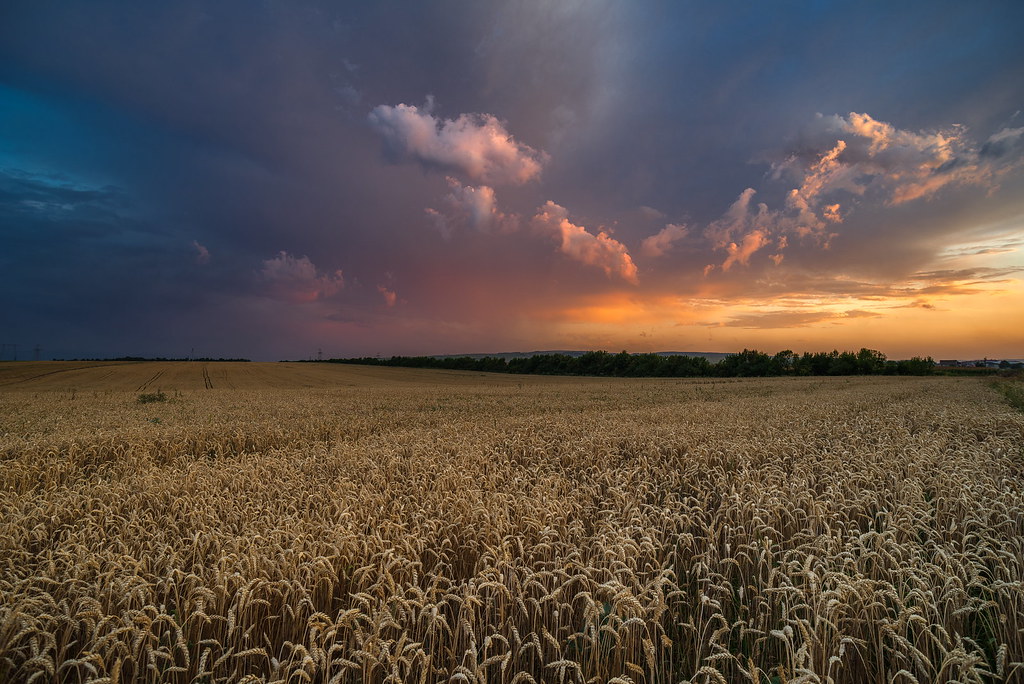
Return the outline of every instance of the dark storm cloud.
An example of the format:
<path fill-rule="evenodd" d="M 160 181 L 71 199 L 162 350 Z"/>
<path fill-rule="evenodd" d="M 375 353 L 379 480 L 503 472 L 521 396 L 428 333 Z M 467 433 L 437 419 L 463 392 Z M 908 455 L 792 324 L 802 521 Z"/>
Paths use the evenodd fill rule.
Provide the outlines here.
<path fill-rule="evenodd" d="M 1018 152 L 1024 143 L 1024 127 L 1019 128 L 1005 128 L 991 136 L 980 149 L 979 154 L 983 157 L 994 157 L 998 158 Z"/>
<path fill-rule="evenodd" d="M 71 219 L 78 222 L 115 221 L 119 218 L 119 211 L 127 207 L 124 191 L 112 186 L 97 188 L 82 187 L 58 175 L 37 175 L 17 169 L 2 169 L 0 173 L 0 214 L 4 217 L 6 225 L 13 227 L 20 219 L 33 219 L 58 223 Z"/>
<path fill-rule="evenodd" d="M 1022 105 L 1024 8 L 946 3 L 778 5 L 592 2 L 179 2 L 163 4 L 97 2 L 8 2 L 0 22 L 0 197 L 3 327 L 11 336 L 47 336 L 67 323 L 95 354 L 112 338 L 139 345 L 129 353 L 171 353 L 159 346 L 224 345 L 207 353 L 275 358 L 331 342 L 335 354 L 448 351 L 461 343 L 495 349 L 526 339 L 587 297 L 753 297 L 759 292 L 883 297 L 927 287 L 971 289 L 956 273 L 914 280 L 914 274 L 941 272 L 937 259 L 1015 255 L 1012 221 L 1021 214 Z"/>

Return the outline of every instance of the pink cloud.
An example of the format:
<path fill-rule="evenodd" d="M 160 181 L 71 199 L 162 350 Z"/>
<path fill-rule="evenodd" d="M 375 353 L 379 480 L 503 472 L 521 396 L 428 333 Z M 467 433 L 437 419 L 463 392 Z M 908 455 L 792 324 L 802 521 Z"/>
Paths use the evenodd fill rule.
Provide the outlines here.
<path fill-rule="evenodd" d="M 534 227 L 540 232 L 556 236 L 560 239 L 560 251 L 573 259 L 582 263 L 602 268 L 609 277 L 614 275 L 634 284 L 638 282 L 637 269 L 625 246 L 602 231 L 595 235 L 587 231 L 585 227 L 569 222 L 567 209 L 549 200 L 539 209 L 533 220 Z"/>
<path fill-rule="evenodd" d="M 342 270 L 337 270 L 332 274 L 324 274 L 319 272 L 314 264 L 305 256 L 297 258 L 282 250 L 275 257 L 262 261 L 261 277 L 268 286 L 270 295 L 277 298 L 296 303 L 306 303 L 333 296 L 343 289 L 344 285 Z"/>
<path fill-rule="evenodd" d="M 452 191 L 444 198 L 445 209 L 441 211 L 431 208 L 425 210 L 445 237 L 450 237 L 453 228 L 466 226 L 481 232 L 511 232 L 518 228 L 519 216 L 502 213 L 498 208 L 495 192 L 490 186 L 464 186 L 456 179 L 448 176 L 447 181 Z"/>
<path fill-rule="evenodd" d="M 384 299 L 386 306 L 390 308 L 395 306 L 397 302 L 397 296 L 396 292 L 382 285 L 378 285 L 377 289 Z"/>
<path fill-rule="evenodd" d="M 401 104 L 395 106 L 379 105 L 369 113 L 369 123 L 383 138 L 388 149 L 396 158 L 415 160 L 429 167 L 436 167 L 460 173 L 470 179 L 488 184 L 521 184 L 539 177 L 547 155 L 515 140 L 498 119 L 490 114 L 462 114 L 456 119 L 438 119 L 428 110 L 411 105 Z"/>
<path fill-rule="evenodd" d="M 674 224 L 667 224 L 664 228 L 656 234 L 648 237 L 641 243 L 641 251 L 645 256 L 654 257 L 662 256 L 671 249 L 674 244 L 688 235 L 688 230 L 684 225 Z"/>

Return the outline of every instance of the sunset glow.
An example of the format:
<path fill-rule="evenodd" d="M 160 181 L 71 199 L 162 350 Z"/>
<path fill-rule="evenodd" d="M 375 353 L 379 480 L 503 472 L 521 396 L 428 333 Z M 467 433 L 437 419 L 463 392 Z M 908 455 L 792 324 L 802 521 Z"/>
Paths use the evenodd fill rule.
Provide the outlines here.
<path fill-rule="evenodd" d="M 795 17 L 770 4 L 654 5 L 608 1 L 548 3 L 174 3 L 158 8 L 119 2 L 13 3 L 0 27 L 0 208 L 3 341 L 53 357 L 203 355 L 265 359 L 405 354 L 445 354 L 561 349 L 721 352 L 876 348 L 893 358 L 1024 358 L 1024 42 L 1024 10 L 1014 4 L 912 3 L 870 12 L 842 3 L 819 4 Z"/>

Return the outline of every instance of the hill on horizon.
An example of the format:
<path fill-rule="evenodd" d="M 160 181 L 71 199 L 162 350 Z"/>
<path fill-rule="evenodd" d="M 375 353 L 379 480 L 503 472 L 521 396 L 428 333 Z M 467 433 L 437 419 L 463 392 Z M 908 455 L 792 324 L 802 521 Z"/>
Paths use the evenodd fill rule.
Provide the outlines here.
<path fill-rule="evenodd" d="M 598 350 L 536 350 L 525 352 L 518 351 L 512 352 L 452 354 L 436 355 L 431 355 L 431 358 L 443 359 L 448 358 L 471 358 L 475 359 L 490 358 L 498 358 L 506 360 L 544 355 L 553 355 L 558 354 L 576 358 Z M 714 352 L 663 351 L 662 351 L 652 353 L 658 356 L 679 356 L 702 357 L 714 364 L 732 353 Z M 632 354 L 643 353 L 645 352 L 630 352 Z M 613 354 L 619 352 L 608 352 Z"/>

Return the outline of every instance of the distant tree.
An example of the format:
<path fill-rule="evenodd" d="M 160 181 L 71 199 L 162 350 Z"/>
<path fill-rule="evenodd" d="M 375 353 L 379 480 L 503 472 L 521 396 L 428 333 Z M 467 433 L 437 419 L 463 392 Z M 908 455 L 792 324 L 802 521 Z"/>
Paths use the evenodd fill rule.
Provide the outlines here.
<path fill-rule="evenodd" d="M 762 377 L 771 375 L 773 357 L 765 353 L 754 350 L 745 349 L 737 354 L 728 355 L 717 364 L 718 375 L 729 377 Z"/>
<path fill-rule="evenodd" d="M 828 352 L 805 352 L 797 363 L 796 368 L 797 375 L 828 375 L 833 356 L 838 356 L 838 352 L 826 353 Z"/>
<path fill-rule="evenodd" d="M 673 377 L 705 377 L 712 374 L 714 367 L 705 357 L 693 357 L 681 355 L 666 357 L 663 361 L 663 366 L 667 375 Z"/>
<path fill-rule="evenodd" d="M 605 351 L 591 351 L 585 353 L 576 359 L 576 369 L 578 374 L 583 375 L 602 375 L 606 374 L 606 369 L 610 355 Z"/>
<path fill-rule="evenodd" d="M 935 364 L 931 357 L 915 357 L 908 360 L 903 360 L 898 362 L 899 373 L 903 375 L 929 375 L 933 373 Z"/>
<path fill-rule="evenodd" d="M 870 374 L 868 375 L 880 374 L 884 372 L 886 363 L 886 356 L 882 352 L 865 348 L 861 348 L 857 355 L 857 372 L 860 374 Z"/>
<path fill-rule="evenodd" d="M 879 351 L 863 348 L 856 352 L 838 351 L 797 354 L 787 348 L 773 355 L 750 349 L 726 356 L 714 365 L 705 358 L 682 355 L 632 354 L 624 351 L 613 355 L 605 351 L 590 351 L 574 357 L 566 354 L 540 354 L 507 360 L 497 357 L 415 357 L 395 356 L 385 359 L 368 357 L 343 359 L 330 359 L 329 362 L 404 367 L 434 368 L 483 372 L 501 372 L 525 374 L 571 375 L 634 377 L 760 377 L 785 375 L 928 374 L 933 372 L 935 362 L 929 357 L 891 362 Z"/>
<path fill-rule="evenodd" d="M 842 352 L 834 351 L 830 361 L 828 375 L 853 375 L 858 373 L 858 362 L 857 355 L 850 351 Z"/>
<path fill-rule="evenodd" d="M 791 350 L 787 349 L 782 351 L 777 352 L 772 359 L 772 375 L 778 375 L 791 374 L 795 372 L 799 357 Z"/>

